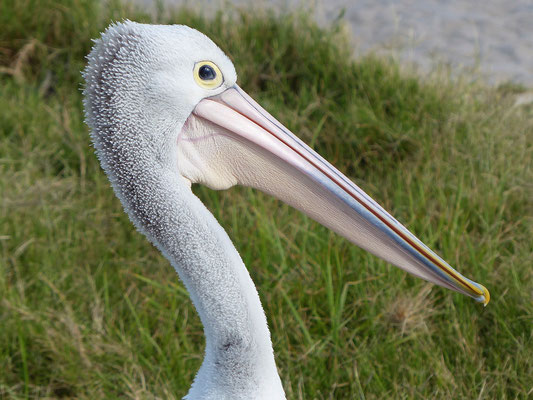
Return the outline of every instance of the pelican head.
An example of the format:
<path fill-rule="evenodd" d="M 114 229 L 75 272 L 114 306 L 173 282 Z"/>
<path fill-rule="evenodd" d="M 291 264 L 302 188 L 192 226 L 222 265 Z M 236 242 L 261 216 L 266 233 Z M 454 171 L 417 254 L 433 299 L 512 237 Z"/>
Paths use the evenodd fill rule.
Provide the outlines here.
<path fill-rule="evenodd" d="M 98 157 L 126 211 L 134 223 L 169 259 L 186 285 L 203 322 L 207 340 L 206 357 L 188 398 L 284 398 L 275 369 L 268 381 L 280 387 L 270 394 L 267 389 L 252 395 L 244 393 L 260 386 L 261 372 L 237 373 L 244 364 L 248 371 L 272 369 L 270 358 L 271 347 L 258 344 L 266 337 L 270 343 L 266 322 L 254 288 L 245 269 L 233 266 L 243 264 L 225 233 L 190 190 L 191 183 L 200 183 L 214 189 L 225 189 L 238 184 L 255 188 L 281 199 L 360 247 L 422 279 L 469 296 L 484 304 L 489 302 L 489 293 L 485 287 L 464 277 L 418 239 L 357 186 L 275 119 L 237 85 L 237 74 L 231 61 L 212 41 L 200 32 L 182 25 L 164 26 L 147 25 L 126 21 L 109 27 L 92 49 L 86 71 L 85 105 L 87 121 Z M 230 358 L 223 350 L 238 348 Z M 255 338 L 255 331 L 261 331 L 262 339 Z M 225 364 L 229 372 L 221 372 Z M 241 353 L 257 355 L 245 357 Z"/>

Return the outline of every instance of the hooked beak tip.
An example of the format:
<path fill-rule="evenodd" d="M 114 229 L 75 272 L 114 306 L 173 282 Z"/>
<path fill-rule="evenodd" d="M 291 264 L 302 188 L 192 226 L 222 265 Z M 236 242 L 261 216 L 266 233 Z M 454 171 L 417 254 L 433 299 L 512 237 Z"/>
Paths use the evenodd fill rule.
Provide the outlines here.
<path fill-rule="evenodd" d="M 480 300 L 483 304 L 485 308 L 486 307 L 490 301 L 490 293 L 486 287 L 482 285 L 478 285 L 482 287 L 481 288 L 483 292 L 483 298 L 484 299 Z"/>

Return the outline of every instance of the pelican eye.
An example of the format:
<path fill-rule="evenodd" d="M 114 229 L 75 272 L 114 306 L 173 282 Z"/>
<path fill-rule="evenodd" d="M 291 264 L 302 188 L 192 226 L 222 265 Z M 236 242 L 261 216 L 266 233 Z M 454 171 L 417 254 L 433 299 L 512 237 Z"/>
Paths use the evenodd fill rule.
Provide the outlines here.
<path fill-rule="evenodd" d="M 212 67 L 208 65 L 202 65 L 199 69 L 198 76 L 199 74 L 200 79 L 205 80 L 214 80 L 216 77 L 216 73 Z"/>
<path fill-rule="evenodd" d="M 201 87 L 205 89 L 214 89 L 219 87 L 223 82 L 223 77 L 221 72 L 217 65 L 209 61 L 202 61 L 195 64 L 193 73 L 195 81 Z"/>

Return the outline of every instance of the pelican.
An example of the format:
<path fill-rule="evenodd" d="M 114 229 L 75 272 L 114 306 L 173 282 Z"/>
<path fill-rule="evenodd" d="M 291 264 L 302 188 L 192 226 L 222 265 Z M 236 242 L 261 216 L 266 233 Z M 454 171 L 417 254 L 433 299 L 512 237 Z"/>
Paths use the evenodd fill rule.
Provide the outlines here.
<path fill-rule="evenodd" d="M 285 202 L 364 249 L 420 278 L 471 297 L 486 305 L 489 300 L 489 292 L 485 287 L 464 277 L 419 240 L 363 191 L 274 118 L 238 86 L 234 65 L 218 46 L 202 33 L 183 25 L 151 25 L 126 21 L 109 25 L 90 53 L 85 71 L 84 108 L 96 154 L 126 212 L 136 228 L 150 240 L 171 263 L 186 287 L 203 324 L 206 343 L 204 360 L 185 399 L 272 400 L 285 399 L 285 393 L 276 367 L 267 320 L 256 289 L 243 262 L 224 229 L 191 190 L 191 184 L 198 183 L 219 191 L 238 184 L 258 189 Z"/>

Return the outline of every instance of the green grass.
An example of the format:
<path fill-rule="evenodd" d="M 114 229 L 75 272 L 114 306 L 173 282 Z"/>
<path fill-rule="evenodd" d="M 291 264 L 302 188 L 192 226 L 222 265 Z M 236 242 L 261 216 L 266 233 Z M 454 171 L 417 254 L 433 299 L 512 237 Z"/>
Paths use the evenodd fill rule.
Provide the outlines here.
<path fill-rule="evenodd" d="M 416 279 L 366 253 L 292 209 L 260 193 L 240 188 L 218 193 L 199 187 L 194 189 L 229 232 L 257 284 L 269 321 L 279 370 L 289 399 L 407 398 L 524 399 L 533 396 L 533 206 L 533 107 L 512 105 L 522 89 L 509 85 L 491 88 L 438 74 L 422 79 L 391 61 L 370 56 L 354 60 L 340 26 L 321 30 L 301 14 L 277 17 L 267 13 L 237 12 L 208 19 L 192 12 L 162 10 L 151 16 L 113 2 L 106 8 L 90 0 L 56 1 L 4 0 L 0 4 L 0 295 L 0 397 L 10 399 L 39 398 L 182 398 L 202 361 L 203 329 L 184 289 L 170 265 L 130 224 L 94 156 L 82 114 L 80 72 L 91 41 L 113 19 L 186 23 L 208 34 L 229 54 L 237 67 L 240 85 L 295 132 L 348 175 L 461 272 L 488 287 L 493 299 L 485 309 L 470 299 Z"/>

